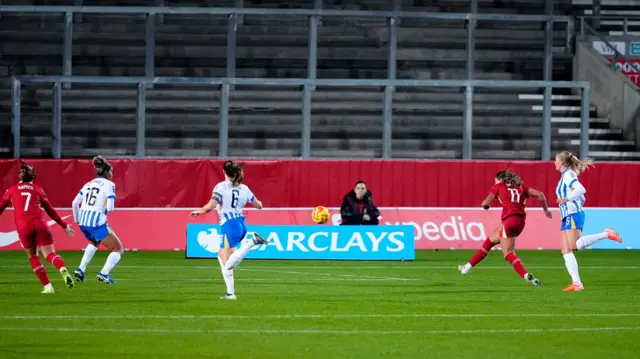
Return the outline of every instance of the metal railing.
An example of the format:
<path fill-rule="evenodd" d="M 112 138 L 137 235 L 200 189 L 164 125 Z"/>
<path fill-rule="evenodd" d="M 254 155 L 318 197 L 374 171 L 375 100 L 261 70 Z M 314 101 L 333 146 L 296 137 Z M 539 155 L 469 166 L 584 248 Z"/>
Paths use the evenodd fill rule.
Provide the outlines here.
<path fill-rule="evenodd" d="M 640 15 L 634 17 L 626 15 L 584 15 L 577 17 L 577 22 L 579 25 L 579 29 L 585 28 L 585 25 L 590 27 L 594 31 L 598 32 L 603 25 L 602 22 L 605 21 L 622 21 L 622 36 L 632 36 L 629 31 L 629 27 L 631 23 L 636 23 L 640 24 Z M 608 34 L 603 36 L 609 36 Z"/>
<path fill-rule="evenodd" d="M 243 8 L 240 0 L 237 8 L 199 8 L 84 6 L 10 6 L 0 5 L 0 12 L 65 13 L 65 19 L 62 76 L 16 76 L 13 81 L 12 130 L 14 141 L 14 157 L 20 157 L 20 92 L 22 83 L 52 83 L 54 87 L 53 116 L 53 155 L 58 159 L 61 154 L 61 127 L 62 89 L 72 83 L 115 84 L 138 84 L 138 94 L 136 156 L 145 156 L 145 101 L 147 88 L 155 84 L 200 84 L 221 85 L 219 157 L 226 157 L 228 152 L 228 128 L 229 94 L 235 85 L 288 86 L 303 86 L 302 117 L 302 158 L 309 158 L 311 154 L 311 95 L 316 86 L 375 86 L 384 88 L 384 100 L 382 142 L 382 158 L 391 158 L 392 95 L 397 87 L 455 87 L 464 88 L 463 159 L 472 159 L 473 92 L 475 87 L 499 87 L 544 88 L 541 159 L 551 159 L 551 96 L 553 88 L 576 88 L 582 91 L 580 153 L 584 158 L 588 153 L 589 101 L 589 84 L 585 82 L 552 82 L 553 44 L 553 23 L 566 23 L 567 29 L 566 48 L 570 47 L 574 24 L 572 16 L 553 16 L 553 0 L 546 0 L 546 15 L 479 14 L 477 0 L 470 1 L 469 13 L 437 13 L 400 11 L 400 1 L 394 0 L 393 11 L 355 11 L 322 9 L 322 0 L 314 0 L 314 9 L 275 9 Z M 145 77 L 82 77 L 72 76 L 72 47 L 74 15 L 78 15 L 75 21 L 82 21 L 79 15 L 87 13 L 97 14 L 147 14 Z M 156 25 L 164 14 L 178 15 L 183 14 L 228 15 L 227 48 L 227 66 L 225 78 L 169 78 L 155 77 L 155 41 Z M 236 35 L 238 27 L 243 21 L 242 15 L 275 15 L 287 17 L 304 17 L 308 19 L 308 75 L 306 79 L 236 78 Z M 388 34 L 388 78 L 383 80 L 316 79 L 318 33 L 320 17 L 387 18 Z M 396 80 L 397 28 L 401 18 L 451 20 L 459 20 L 467 22 L 467 33 L 466 80 Z M 478 20 L 537 22 L 545 22 L 545 38 L 544 77 L 542 81 L 485 81 L 475 80 L 475 39 Z"/>

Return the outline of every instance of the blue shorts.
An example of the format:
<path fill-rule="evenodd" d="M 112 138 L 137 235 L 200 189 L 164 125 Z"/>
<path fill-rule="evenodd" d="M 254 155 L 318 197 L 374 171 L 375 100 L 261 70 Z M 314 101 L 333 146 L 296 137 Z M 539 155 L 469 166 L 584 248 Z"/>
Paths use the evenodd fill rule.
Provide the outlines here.
<path fill-rule="evenodd" d="M 582 211 L 577 213 L 571 214 L 562 219 L 561 231 L 569 230 L 578 229 L 582 231 L 584 226 L 585 218 L 585 213 Z"/>
<path fill-rule="evenodd" d="M 82 232 L 87 240 L 91 241 L 95 240 L 98 243 L 109 235 L 114 233 L 110 225 L 106 224 L 97 227 L 79 226 Z"/>
<path fill-rule="evenodd" d="M 238 217 L 226 221 L 221 227 L 223 239 L 221 242 L 220 248 L 237 248 L 246 235 L 247 233 L 247 229 L 245 219 L 244 217 Z"/>

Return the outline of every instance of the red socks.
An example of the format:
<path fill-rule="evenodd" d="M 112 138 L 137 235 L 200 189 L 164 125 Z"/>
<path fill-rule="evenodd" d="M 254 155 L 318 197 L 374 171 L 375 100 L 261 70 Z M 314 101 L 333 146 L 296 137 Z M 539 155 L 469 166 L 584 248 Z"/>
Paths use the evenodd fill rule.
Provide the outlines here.
<path fill-rule="evenodd" d="M 527 272 L 520 260 L 514 253 L 510 253 L 504 258 L 510 263 L 511 263 L 514 269 L 520 276 L 524 278 L 527 273 Z"/>
<path fill-rule="evenodd" d="M 488 253 L 494 245 L 489 238 L 486 238 L 482 245 L 481 249 L 476 252 L 470 260 L 469 263 L 472 267 L 476 265 L 484 259 L 488 254 Z"/>
<path fill-rule="evenodd" d="M 59 272 L 61 268 L 65 267 L 65 265 L 64 261 L 62 257 L 56 253 L 52 253 L 47 256 L 47 261 L 53 265 Z"/>
<path fill-rule="evenodd" d="M 47 273 L 45 268 L 42 264 L 39 257 L 35 256 L 31 258 L 30 259 L 31 266 L 34 272 L 43 285 L 45 286 L 50 283 L 50 281 Z"/>

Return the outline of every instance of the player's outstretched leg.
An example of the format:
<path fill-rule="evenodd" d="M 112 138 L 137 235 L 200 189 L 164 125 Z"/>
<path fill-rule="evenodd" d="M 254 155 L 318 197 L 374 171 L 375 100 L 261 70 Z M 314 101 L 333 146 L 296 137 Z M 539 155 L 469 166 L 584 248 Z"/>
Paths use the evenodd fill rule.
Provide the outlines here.
<path fill-rule="evenodd" d="M 257 233 L 253 233 L 253 240 L 234 252 L 229 258 L 225 265 L 227 270 L 232 270 L 239 265 L 242 260 L 252 248 L 256 246 L 261 244 L 268 245 L 268 241 L 259 234 Z"/>
<path fill-rule="evenodd" d="M 479 263 L 486 258 L 491 248 L 500 243 L 500 238 L 499 236 L 502 225 L 500 225 L 490 233 L 489 237 L 486 238 L 481 247 L 472 257 L 467 264 L 458 266 L 458 270 L 464 275 L 468 274 L 472 267 L 476 266 Z"/>
<path fill-rule="evenodd" d="M 511 238 L 501 238 L 500 241 L 503 251 L 505 260 L 507 260 L 513 267 L 516 272 L 520 276 L 526 280 L 530 283 L 535 286 L 541 286 L 541 282 L 537 279 L 530 273 L 526 270 L 518 256 L 514 253 L 515 247 L 515 237 Z"/>
<path fill-rule="evenodd" d="M 79 266 L 74 273 L 75 277 L 78 282 L 84 282 L 86 268 L 90 262 L 94 255 L 98 249 L 98 247 L 92 243 L 89 243 L 86 248 L 83 255 L 81 262 Z"/>
<path fill-rule="evenodd" d="M 70 289 L 74 288 L 75 283 L 73 279 L 66 268 L 63 258 L 58 254 L 53 252 L 46 255 L 46 260 L 50 263 L 59 271 L 62 276 L 65 283 Z"/>
<path fill-rule="evenodd" d="M 612 229 L 607 227 L 603 232 L 595 234 L 588 235 L 584 235 L 579 238 L 576 243 L 577 250 L 582 250 L 592 245 L 601 240 L 606 239 L 614 241 L 622 244 L 622 239 L 619 234 Z"/>

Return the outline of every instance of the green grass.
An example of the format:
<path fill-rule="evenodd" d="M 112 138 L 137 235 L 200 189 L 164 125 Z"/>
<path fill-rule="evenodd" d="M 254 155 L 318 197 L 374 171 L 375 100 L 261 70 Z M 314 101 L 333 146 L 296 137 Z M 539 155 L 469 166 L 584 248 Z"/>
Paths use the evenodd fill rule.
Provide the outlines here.
<path fill-rule="evenodd" d="M 41 287 L 22 252 L 0 252 L 0 358 L 111 358 L 116 357 L 149 358 L 517 358 L 634 358 L 640 349 L 640 251 L 585 251 L 577 254 L 586 291 L 566 293 L 560 290 L 570 282 L 560 252 L 519 252 L 525 266 L 543 282 L 543 287 L 536 288 L 519 278 L 499 252 L 494 252 L 466 277 L 461 277 L 455 265 L 466 262 L 472 253 L 465 251 L 419 252 L 416 262 L 244 261 L 236 271 L 237 302 L 218 300 L 225 290 L 217 260 L 185 260 L 182 252 L 129 252 L 111 274 L 118 284 L 111 286 L 95 282 L 94 275 L 104 263 L 106 252 L 99 252 L 88 269 L 87 282 L 68 290 L 57 272 L 46 264 L 57 293 L 51 296 L 39 294 Z M 82 254 L 78 252 L 61 253 L 70 269 L 75 269 Z"/>

